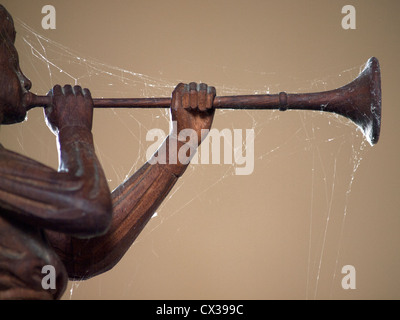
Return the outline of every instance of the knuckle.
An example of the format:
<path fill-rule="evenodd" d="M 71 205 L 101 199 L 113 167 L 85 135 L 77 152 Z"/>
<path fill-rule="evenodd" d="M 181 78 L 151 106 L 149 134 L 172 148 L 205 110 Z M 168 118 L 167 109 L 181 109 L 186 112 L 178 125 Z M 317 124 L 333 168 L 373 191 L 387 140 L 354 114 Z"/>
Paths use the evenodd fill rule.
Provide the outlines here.
<path fill-rule="evenodd" d="M 201 83 L 199 86 L 199 90 L 204 91 L 206 91 L 208 87 L 208 85 L 204 83 Z"/>
<path fill-rule="evenodd" d="M 196 93 L 198 90 L 198 84 L 195 82 L 191 82 L 189 85 L 189 89 L 192 94 Z"/>
<path fill-rule="evenodd" d="M 73 91 L 75 94 L 83 92 L 82 91 L 82 90 L 81 86 L 77 85 L 73 87 Z"/>
<path fill-rule="evenodd" d="M 211 94 L 216 94 L 216 90 L 215 87 L 211 86 L 209 86 L 208 89 L 208 93 Z"/>
<path fill-rule="evenodd" d="M 185 86 L 185 84 L 181 82 L 182 83 L 180 83 L 175 87 L 174 92 L 176 92 L 183 91 Z"/>

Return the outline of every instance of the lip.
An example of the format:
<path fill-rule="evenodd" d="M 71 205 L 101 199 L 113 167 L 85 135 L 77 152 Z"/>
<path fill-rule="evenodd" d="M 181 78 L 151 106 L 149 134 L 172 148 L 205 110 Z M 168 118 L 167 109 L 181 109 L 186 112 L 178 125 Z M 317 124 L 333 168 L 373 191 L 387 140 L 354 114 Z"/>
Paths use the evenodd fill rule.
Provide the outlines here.
<path fill-rule="evenodd" d="M 27 111 L 28 111 L 34 107 L 34 105 L 32 105 L 33 99 L 33 94 L 31 92 L 27 91 L 24 94 L 23 92 L 22 101 L 22 107 Z"/>

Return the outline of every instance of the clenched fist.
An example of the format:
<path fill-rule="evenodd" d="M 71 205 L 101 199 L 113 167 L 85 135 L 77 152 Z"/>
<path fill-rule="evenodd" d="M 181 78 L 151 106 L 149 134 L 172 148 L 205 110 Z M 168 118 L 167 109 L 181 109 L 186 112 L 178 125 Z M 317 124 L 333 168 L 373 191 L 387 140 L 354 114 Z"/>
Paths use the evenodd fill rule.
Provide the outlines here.
<path fill-rule="evenodd" d="M 214 87 L 208 85 L 203 83 L 199 84 L 193 82 L 189 84 L 179 83 L 172 94 L 171 115 L 175 131 L 178 136 L 180 132 L 185 129 L 190 129 L 196 133 L 197 137 L 193 137 L 197 140 L 197 147 L 204 140 L 208 131 L 211 127 L 215 111 L 213 107 L 213 102 L 216 95 L 216 91 Z M 207 129 L 207 131 L 202 132 L 202 129 Z"/>
<path fill-rule="evenodd" d="M 52 131 L 56 134 L 65 127 L 81 127 L 91 131 L 92 127 L 93 113 L 93 102 L 89 89 L 83 89 L 79 86 L 66 85 L 63 87 L 56 85 L 47 95 L 52 97 L 52 104 L 45 109 L 45 115 L 47 124 Z"/>

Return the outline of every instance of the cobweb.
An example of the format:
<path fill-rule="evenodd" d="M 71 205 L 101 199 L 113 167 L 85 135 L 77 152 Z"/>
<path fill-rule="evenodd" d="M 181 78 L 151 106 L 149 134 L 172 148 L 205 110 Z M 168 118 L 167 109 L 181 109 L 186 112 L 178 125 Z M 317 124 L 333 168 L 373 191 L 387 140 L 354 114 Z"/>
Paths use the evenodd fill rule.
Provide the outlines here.
<path fill-rule="evenodd" d="M 255 142 L 255 159 L 253 175 L 272 173 L 276 170 L 288 171 L 279 165 L 287 156 L 294 165 L 298 159 L 304 159 L 307 165 L 301 169 L 310 183 L 304 184 L 307 206 L 303 213 L 308 223 L 307 265 L 305 269 L 304 298 L 313 299 L 323 296 L 332 296 L 342 267 L 339 263 L 352 186 L 362 159 L 369 147 L 361 132 L 348 120 L 339 116 L 314 112 L 240 111 L 240 124 L 230 121 L 237 111 L 219 110 L 216 115 L 215 126 L 221 129 L 250 128 L 254 130 Z M 22 21 L 16 19 L 17 39 L 16 46 L 19 52 L 22 69 L 34 84 L 33 92 L 43 95 L 56 84 L 77 84 L 90 88 L 93 97 L 168 97 L 181 79 L 171 79 L 161 74 L 157 77 L 135 72 L 135 65 L 129 70 L 103 63 L 95 58 L 83 56 L 74 50 L 43 36 Z M 146 133 L 153 128 L 160 128 L 168 132 L 169 120 L 168 110 L 161 109 L 144 111 L 111 109 L 96 111 L 94 123 L 94 133 L 97 153 L 104 168 L 112 190 L 137 170 L 146 160 Z M 145 238 L 175 216 L 181 218 L 191 205 L 197 204 L 199 199 L 209 199 L 204 205 L 210 207 L 219 202 L 216 191 L 236 184 L 238 177 L 235 173 L 235 164 L 222 165 L 191 165 L 185 174 L 188 178 L 179 182 L 156 213 L 143 236 Z M 288 76 L 286 80 L 277 83 L 277 72 L 268 72 L 237 69 L 233 70 L 222 66 L 215 66 L 221 73 L 229 75 L 230 82 L 213 83 L 219 95 L 229 95 L 275 93 L 285 90 L 285 82 L 297 85 L 297 92 L 310 92 L 331 89 L 347 83 L 357 76 L 362 66 L 352 67 L 342 72 L 324 75 L 321 71 L 310 72 L 310 80 L 306 82 Z M 55 151 L 54 138 L 45 127 L 41 110 L 30 110 L 28 121 L 20 125 L 2 129 L 1 141 L 5 147 L 9 147 L 49 165 L 57 167 L 57 155 Z M 210 169 L 215 173 L 212 181 L 196 182 L 196 194 L 182 202 L 175 204 L 174 200 L 193 176 L 206 174 Z M 248 88 L 244 85 L 235 83 L 235 74 L 251 74 L 265 84 L 257 88 Z M 114 137 L 111 133 L 106 139 L 95 139 L 101 132 L 112 132 L 114 124 L 124 132 L 122 137 Z M 65 297 L 72 299 L 80 287 L 81 281 L 72 284 Z M 130 163 L 125 163 L 120 152 L 129 153 Z M 295 187 L 303 186 L 301 180 L 293 181 Z M 160 215 L 167 203 L 170 212 Z M 275 131 L 274 138 L 268 139 L 270 133 Z M 264 202 L 260 199 L 258 206 L 263 206 Z M 290 128 L 285 131 L 281 124 Z M 193 61 L 189 61 L 190 65 L 196 67 Z"/>

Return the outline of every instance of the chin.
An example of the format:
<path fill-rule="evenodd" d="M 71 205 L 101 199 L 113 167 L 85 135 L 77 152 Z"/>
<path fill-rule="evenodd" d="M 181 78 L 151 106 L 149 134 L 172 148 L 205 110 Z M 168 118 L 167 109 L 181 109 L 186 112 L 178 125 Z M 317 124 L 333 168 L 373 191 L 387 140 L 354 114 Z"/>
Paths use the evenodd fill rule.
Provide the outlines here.
<path fill-rule="evenodd" d="M 5 114 L 3 119 L 2 124 L 8 125 L 10 124 L 14 124 L 22 122 L 26 119 L 27 114 L 25 110 L 23 112 L 22 110 L 19 112 L 15 112 L 12 114 Z"/>

